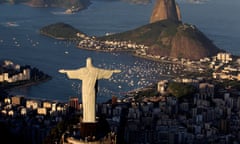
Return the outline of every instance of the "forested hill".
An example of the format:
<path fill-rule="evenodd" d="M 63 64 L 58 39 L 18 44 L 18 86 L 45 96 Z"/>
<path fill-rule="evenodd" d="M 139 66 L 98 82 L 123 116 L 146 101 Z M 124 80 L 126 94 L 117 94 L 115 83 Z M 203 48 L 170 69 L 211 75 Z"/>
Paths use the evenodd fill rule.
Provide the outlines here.
<path fill-rule="evenodd" d="M 80 37 L 77 35 L 83 35 L 83 36 L 87 35 L 77 29 L 68 24 L 60 22 L 58 23 L 56 23 L 45 26 L 40 29 L 40 34 L 42 34 L 56 39 L 65 40 L 76 40 L 76 39 L 80 40 Z"/>
<path fill-rule="evenodd" d="M 146 54 L 155 55 L 166 56 L 178 58 L 185 58 L 193 60 L 198 60 L 202 58 L 212 56 L 216 54 L 221 51 L 217 46 L 213 44 L 211 40 L 206 37 L 196 26 L 188 24 L 182 24 L 184 23 L 168 20 L 162 20 L 139 27 L 135 29 L 107 36 L 98 37 L 97 40 L 105 40 L 130 41 L 134 42 L 138 44 L 143 44 L 149 47 Z"/>

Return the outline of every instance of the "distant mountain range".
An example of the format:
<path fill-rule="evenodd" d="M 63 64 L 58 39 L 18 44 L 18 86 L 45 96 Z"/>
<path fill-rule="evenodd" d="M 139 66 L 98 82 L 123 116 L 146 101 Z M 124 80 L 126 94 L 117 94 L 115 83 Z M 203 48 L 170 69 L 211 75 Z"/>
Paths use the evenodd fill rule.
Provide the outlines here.
<path fill-rule="evenodd" d="M 116 1 L 121 1 L 135 4 L 147 4 L 153 1 L 151 0 L 97 0 L 100 1 L 107 1 L 111 2 Z"/>
<path fill-rule="evenodd" d="M 36 7 L 55 7 L 70 8 L 74 8 L 72 7 L 77 8 L 83 9 L 86 8 L 89 4 L 90 6 L 90 1 L 88 0 L 0 0 L 0 3 L 4 3 L 7 2 L 13 4 L 21 3 L 25 3 L 31 6 Z"/>

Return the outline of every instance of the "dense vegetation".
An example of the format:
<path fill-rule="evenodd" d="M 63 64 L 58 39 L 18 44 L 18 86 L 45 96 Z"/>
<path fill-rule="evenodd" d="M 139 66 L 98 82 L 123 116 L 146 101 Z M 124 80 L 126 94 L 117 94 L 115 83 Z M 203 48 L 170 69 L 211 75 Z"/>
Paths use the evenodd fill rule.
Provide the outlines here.
<path fill-rule="evenodd" d="M 183 96 L 188 96 L 194 93 L 195 91 L 195 87 L 191 85 L 182 83 L 172 82 L 170 84 L 169 82 L 168 88 L 169 89 L 167 89 L 170 94 L 178 98 L 185 97 Z"/>
<path fill-rule="evenodd" d="M 80 115 L 74 114 L 69 114 L 65 117 L 64 117 L 63 121 L 59 122 L 56 126 L 51 129 L 47 137 L 44 139 L 43 144 L 47 144 L 58 143 L 61 139 L 62 134 L 67 130 L 73 129 L 73 127 L 72 126 L 77 124 L 79 121 L 79 119 Z"/>
<path fill-rule="evenodd" d="M 149 47 L 146 54 L 165 56 L 180 58 L 185 58 L 193 60 L 199 60 L 200 58 L 212 56 L 221 50 L 215 46 L 202 32 L 198 30 L 195 26 L 187 24 L 183 24 L 182 22 L 178 22 L 169 20 L 158 21 L 153 23 L 147 24 L 138 28 L 124 32 L 119 33 L 111 35 L 98 37 L 97 39 L 102 40 L 130 41 L 139 44 L 143 44 Z"/>
<path fill-rule="evenodd" d="M 77 34 L 78 33 L 84 34 L 82 32 L 68 24 L 62 23 L 54 23 L 56 24 L 51 24 L 40 29 L 40 33 L 44 35 L 46 35 L 57 39 L 72 40 L 78 39 Z"/>
<path fill-rule="evenodd" d="M 135 29 L 120 33 L 119 33 L 112 35 L 100 37 L 97 38 L 100 40 L 117 40 L 126 41 L 130 40 L 137 43 L 142 44 L 151 45 L 157 43 L 161 43 L 161 38 L 164 37 L 172 36 L 176 34 L 178 25 L 180 25 L 180 23 L 166 20 L 164 21 L 162 21 L 145 25 Z"/>

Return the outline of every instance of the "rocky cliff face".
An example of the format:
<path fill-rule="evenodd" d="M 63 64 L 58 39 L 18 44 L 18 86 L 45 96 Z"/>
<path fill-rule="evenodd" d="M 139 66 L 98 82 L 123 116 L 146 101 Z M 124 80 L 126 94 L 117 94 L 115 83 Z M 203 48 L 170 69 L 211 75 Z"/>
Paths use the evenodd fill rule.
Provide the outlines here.
<path fill-rule="evenodd" d="M 155 21 L 167 20 L 165 19 L 176 21 L 180 21 L 181 19 L 180 9 L 178 5 L 176 5 L 175 0 L 156 0 L 156 2 L 150 19 L 150 23 L 157 22 Z"/>
<path fill-rule="evenodd" d="M 156 55 L 173 57 L 178 58 L 185 58 L 193 60 L 198 60 L 202 58 L 211 56 L 215 55 L 219 52 L 222 51 L 213 44 L 212 41 L 207 38 L 202 32 L 198 30 L 195 26 L 187 24 L 183 24 L 179 23 L 175 28 L 175 33 L 172 35 L 166 35 L 165 33 L 170 30 L 169 29 L 164 30 L 160 32 L 160 35 L 158 41 L 160 41 L 150 46 L 150 48 L 147 53 L 149 54 Z"/>
<path fill-rule="evenodd" d="M 178 4 L 176 4 L 176 9 L 179 22 L 180 20 L 181 22 L 182 16 L 181 18 L 181 13 L 180 8 Z"/>

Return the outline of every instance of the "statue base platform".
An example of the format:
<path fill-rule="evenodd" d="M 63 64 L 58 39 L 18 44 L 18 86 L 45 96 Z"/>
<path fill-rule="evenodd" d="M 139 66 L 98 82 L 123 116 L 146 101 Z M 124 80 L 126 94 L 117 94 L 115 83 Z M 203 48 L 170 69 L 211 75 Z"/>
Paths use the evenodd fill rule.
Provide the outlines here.
<path fill-rule="evenodd" d="M 93 123 L 81 122 L 80 127 L 80 135 L 82 138 L 91 137 L 96 137 L 98 134 L 98 129 L 97 131 L 98 127 L 98 122 Z"/>
<path fill-rule="evenodd" d="M 102 117 L 98 118 L 96 122 L 80 122 L 80 137 L 83 139 L 89 138 L 92 139 L 100 139 L 104 137 L 111 131 L 108 123 L 106 119 Z"/>

